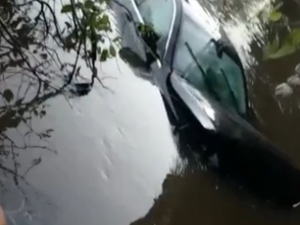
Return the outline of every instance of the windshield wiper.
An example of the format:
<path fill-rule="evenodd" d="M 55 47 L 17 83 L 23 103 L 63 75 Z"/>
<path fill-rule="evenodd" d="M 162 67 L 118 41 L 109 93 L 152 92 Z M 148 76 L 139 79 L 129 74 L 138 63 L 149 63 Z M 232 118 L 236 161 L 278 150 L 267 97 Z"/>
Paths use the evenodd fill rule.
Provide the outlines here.
<path fill-rule="evenodd" d="M 234 104 L 237 110 L 238 110 L 238 102 L 236 96 L 235 96 L 233 91 L 225 74 L 222 68 L 221 71 L 221 72 L 223 76 L 230 91 L 230 93 L 234 101 Z"/>
<path fill-rule="evenodd" d="M 220 40 L 216 40 L 212 38 L 211 40 L 210 38 L 210 42 L 212 42 L 215 46 L 217 54 L 217 56 L 221 59 L 224 52 L 236 63 L 237 63 L 242 70 L 243 70 L 243 66 L 241 61 L 237 53 L 234 48 L 232 48 L 227 45 L 221 41 Z"/>
<path fill-rule="evenodd" d="M 225 52 L 234 62 L 238 64 L 242 71 L 243 71 L 243 67 L 238 55 L 235 51 L 235 50 L 229 47 L 220 41 L 217 41 L 214 39 L 209 40 L 214 44 L 216 48 L 217 55 L 221 60 L 223 52 Z M 221 69 L 221 72 L 223 76 L 230 91 L 230 93 L 233 99 L 234 99 L 234 103 L 237 110 L 238 110 L 238 102 L 236 97 L 231 87 L 223 69 Z"/>
<path fill-rule="evenodd" d="M 199 69 L 202 73 L 204 78 L 205 83 L 211 93 L 213 93 L 214 97 L 219 101 L 220 101 L 220 98 L 216 92 L 212 87 L 207 76 L 202 67 L 199 63 L 189 44 L 186 42 L 185 44 L 189 52 L 196 64 Z M 225 74 L 222 68 L 221 70 L 222 76 L 223 76 L 230 92 L 230 94 L 232 97 L 234 101 L 234 104 L 237 110 L 238 110 L 238 102 L 236 96 L 235 96 L 233 91 Z"/>
<path fill-rule="evenodd" d="M 212 87 L 212 86 L 208 78 L 207 77 L 207 76 L 202 67 L 199 63 L 189 44 L 186 41 L 185 44 L 189 52 L 196 64 L 198 68 L 201 72 L 203 74 L 204 80 L 205 83 L 209 90 L 214 96 L 218 101 L 220 101 L 220 97 L 218 95 Z"/>

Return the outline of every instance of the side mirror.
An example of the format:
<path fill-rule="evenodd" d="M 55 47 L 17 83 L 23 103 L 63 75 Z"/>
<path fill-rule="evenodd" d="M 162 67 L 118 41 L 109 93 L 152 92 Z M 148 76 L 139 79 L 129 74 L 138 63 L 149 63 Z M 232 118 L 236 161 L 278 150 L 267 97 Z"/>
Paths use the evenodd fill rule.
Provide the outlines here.
<path fill-rule="evenodd" d="M 127 63 L 132 67 L 136 69 L 139 69 L 144 71 L 148 71 L 149 69 L 147 66 L 146 62 L 135 52 L 130 48 L 128 47 L 124 47 L 119 50 L 119 55 L 121 59 Z"/>
<path fill-rule="evenodd" d="M 129 48 L 128 47 L 124 47 L 119 50 L 119 55 L 120 57 L 124 62 L 129 64 L 129 65 L 133 70 L 134 74 L 138 77 L 142 78 L 154 84 L 153 81 L 154 83 L 153 77 L 150 71 L 150 66 L 135 52 Z"/>

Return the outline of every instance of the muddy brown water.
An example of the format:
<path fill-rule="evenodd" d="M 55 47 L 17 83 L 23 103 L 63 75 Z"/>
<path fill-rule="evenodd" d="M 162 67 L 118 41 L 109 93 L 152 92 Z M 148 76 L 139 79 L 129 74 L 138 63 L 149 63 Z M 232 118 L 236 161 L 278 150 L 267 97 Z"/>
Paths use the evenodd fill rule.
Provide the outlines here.
<path fill-rule="evenodd" d="M 30 88 L 31 101 L 21 107 L 16 101 L 21 98 L 15 94 L 11 103 L 12 107 L 5 106 L 2 99 L 0 125 L 1 139 L 1 186 L 0 202 L 3 206 L 11 224 L 49 224 L 53 225 L 88 224 L 119 225 L 123 224 L 142 225 L 189 225 L 202 224 L 207 225 L 246 224 L 300 224 L 300 209 L 289 212 L 272 208 L 239 188 L 236 184 L 218 178 L 212 171 L 196 168 L 181 160 L 172 137 L 164 108 L 157 89 L 149 82 L 137 77 L 125 63 L 119 60 L 112 60 L 103 65 L 101 72 L 106 77 L 104 81 L 110 90 L 105 89 L 97 84 L 91 93 L 83 97 L 72 97 L 67 99 L 62 95 L 33 98 L 37 86 Z M 297 93 L 285 98 L 277 98 L 274 94 L 275 87 L 294 73 L 294 68 L 300 61 L 300 54 L 298 53 L 277 60 L 261 61 L 261 49 L 257 44 L 264 36 L 264 28 L 256 21 L 251 20 L 259 10 L 267 7 L 269 1 L 246 1 L 226 11 L 225 29 L 237 47 L 249 72 L 248 81 L 250 96 L 262 131 L 300 164 L 300 112 Z M 283 11 L 294 21 L 299 19 L 300 6 L 294 2 L 285 2 Z M 202 4 L 214 18 L 218 18 L 223 5 L 203 0 Z M 20 79 L 1 80 L 1 90 L 8 88 L 19 91 Z M 20 96 L 27 91 L 29 79 L 20 83 L 28 82 L 20 92 Z M 26 118 L 25 122 L 15 119 L 19 112 Z M 3 74 L 7 77 L 17 68 L 12 67 Z M 8 109 L 12 109 L 13 113 L 7 113 Z"/>

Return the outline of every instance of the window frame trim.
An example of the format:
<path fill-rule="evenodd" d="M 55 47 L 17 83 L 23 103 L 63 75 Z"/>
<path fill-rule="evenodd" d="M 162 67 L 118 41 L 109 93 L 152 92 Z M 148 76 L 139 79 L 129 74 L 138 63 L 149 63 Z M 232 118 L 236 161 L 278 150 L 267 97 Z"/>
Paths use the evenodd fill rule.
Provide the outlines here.
<path fill-rule="evenodd" d="M 166 42 L 164 52 L 162 59 L 163 62 L 165 58 L 169 48 L 170 42 L 173 32 L 174 31 L 177 8 L 176 0 L 172 0 L 173 6 L 172 20 L 171 22 L 170 29 L 168 33 Z M 138 18 L 139 22 L 145 24 L 145 23 L 144 19 L 143 19 L 140 11 L 135 1 L 136 0 L 130 0 L 134 10 Z M 146 0 L 142 2 L 150 1 L 152 0 L 150 0 Z"/>

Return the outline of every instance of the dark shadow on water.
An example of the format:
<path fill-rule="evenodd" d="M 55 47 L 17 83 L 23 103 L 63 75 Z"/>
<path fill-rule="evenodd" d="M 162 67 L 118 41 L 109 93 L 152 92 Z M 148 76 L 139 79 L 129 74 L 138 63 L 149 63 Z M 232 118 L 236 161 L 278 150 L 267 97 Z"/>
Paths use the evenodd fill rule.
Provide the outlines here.
<path fill-rule="evenodd" d="M 160 195 L 155 198 L 153 204 L 146 215 L 131 223 L 131 225 L 164 225 L 166 224 L 179 225 L 183 224 L 190 225 L 201 223 L 209 225 L 230 224 L 242 224 L 249 225 L 257 223 L 260 224 L 276 224 L 280 225 L 293 224 L 298 224 L 300 220 L 299 210 L 284 210 L 267 202 L 263 198 L 257 197 L 254 193 L 220 171 L 212 167 L 203 156 L 198 153 L 201 151 L 198 146 L 193 146 L 189 145 L 187 137 L 182 136 L 181 138 L 177 138 L 179 147 L 178 149 L 181 159 L 176 165 L 175 169 L 171 173 L 167 175 L 162 185 L 162 191 Z M 224 215 L 227 221 L 224 224 Z"/>

